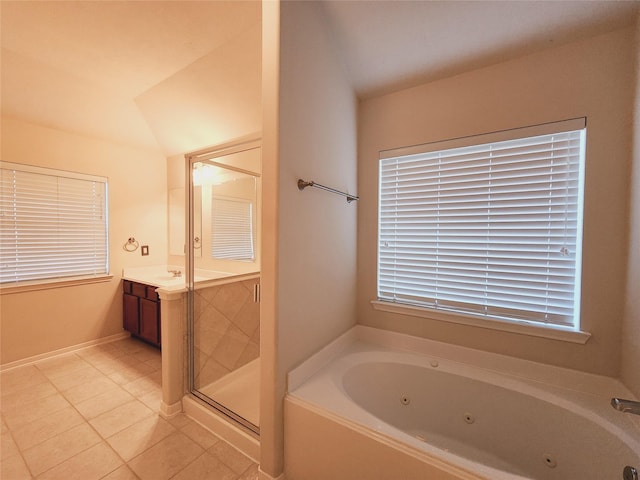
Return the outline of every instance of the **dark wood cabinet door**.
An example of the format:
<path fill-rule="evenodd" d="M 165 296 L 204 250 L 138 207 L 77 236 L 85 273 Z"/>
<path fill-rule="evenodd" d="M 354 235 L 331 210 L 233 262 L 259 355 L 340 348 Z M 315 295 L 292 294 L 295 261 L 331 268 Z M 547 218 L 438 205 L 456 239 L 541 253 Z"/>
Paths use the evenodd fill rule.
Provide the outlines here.
<path fill-rule="evenodd" d="M 139 299 L 135 296 L 125 293 L 123 295 L 123 328 L 136 336 L 139 332 L 139 310 L 138 305 Z"/>
<path fill-rule="evenodd" d="M 140 304 L 140 321 L 139 336 L 152 343 L 156 344 L 160 344 L 159 311 L 159 303 L 146 299 L 142 298 L 139 300 Z"/>

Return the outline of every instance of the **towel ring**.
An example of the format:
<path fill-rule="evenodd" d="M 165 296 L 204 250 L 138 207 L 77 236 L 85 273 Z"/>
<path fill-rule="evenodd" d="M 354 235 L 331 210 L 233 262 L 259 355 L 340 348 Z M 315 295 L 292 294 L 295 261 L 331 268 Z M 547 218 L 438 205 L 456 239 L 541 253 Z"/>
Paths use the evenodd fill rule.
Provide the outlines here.
<path fill-rule="evenodd" d="M 134 237 L 130 237 L 127 241 L 123 246 L 124 251 L 132 252 L 138 249 L 139 245 L 139 243 Z"/>

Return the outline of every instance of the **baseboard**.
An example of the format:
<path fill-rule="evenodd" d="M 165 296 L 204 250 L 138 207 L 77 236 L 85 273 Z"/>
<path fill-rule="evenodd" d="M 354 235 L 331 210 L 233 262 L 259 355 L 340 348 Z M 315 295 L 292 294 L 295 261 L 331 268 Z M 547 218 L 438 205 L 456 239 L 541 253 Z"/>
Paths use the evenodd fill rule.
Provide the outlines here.
<path fill-rule="evenodd" d="M 164 419 L 169 419 L 177 415 L 183 411 L 182 402 L 183 401 L 179 401 L 171 405 L 166 404 L 162 400 L 160 407 L 160 414 Z"/>
<path fill-rule="evenodd" d="M 62 355 L 75 352 L 87 348 L 124 339 L 131 335 L 127 332 L 124 332 L 90 341 L 37 355 L 29 357 L 5 364 L 0 365 L 0 372 L 8 371 L 8 370 L 19 367 L 32 364 L 36 362 Z"/>
<path fill-rule="evenodd" d="M 270 475 L 264 472 L 259 468 L 259 474 L 258 479 L 261 480 L 286 480 L 285 477 L 284 473 L 281 474 L 277 477 L 273 477 Z"/>

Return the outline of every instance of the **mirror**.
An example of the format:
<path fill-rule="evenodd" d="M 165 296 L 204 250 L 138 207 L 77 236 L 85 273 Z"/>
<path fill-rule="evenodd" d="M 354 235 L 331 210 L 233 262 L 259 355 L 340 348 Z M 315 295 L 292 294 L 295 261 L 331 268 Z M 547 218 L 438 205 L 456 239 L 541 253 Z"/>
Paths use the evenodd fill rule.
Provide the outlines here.
<path fill-rule="evenodd" d="M 202 226 L 202 256 L 213 261 L 230 261 L 255 262 L 257 258 L 257 179 L 254 175 L 210 161 L 201 161 L 194 165 L 194 183 L 200 189 Z"/>
<path fill-rule="evenodd" d="M 185 188 L 174 188 L 169 191 L 169 254 L 184 256 L 186 247 L 185 236 L 185 227 L 186 223 L 185 215 L 186 211 L 185 202 Z M 194 254 L 197 258 L 201 256 L 201 249 L 197 246 L 201 246 L 202 230 L 202 215 L 201 210 L 202 198 L 201 187 L 194 187 L 194 228 L 197 233 L 196 235 Z"/>

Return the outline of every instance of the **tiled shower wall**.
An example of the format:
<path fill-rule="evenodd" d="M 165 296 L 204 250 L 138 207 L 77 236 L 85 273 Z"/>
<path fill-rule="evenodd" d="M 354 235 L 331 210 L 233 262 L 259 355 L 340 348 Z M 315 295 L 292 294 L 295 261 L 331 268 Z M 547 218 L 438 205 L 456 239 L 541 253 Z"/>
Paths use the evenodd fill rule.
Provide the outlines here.
<path fill-rule="evenodd" d="M 259 303 L 254 302 L 254 287 L 261 280 L 258 278 L 195 290 L 194 301 L 194 386 L 199 389 L 214 382 L 242 366 L 259 357 L 260 330 L 259 325 Z"/>

